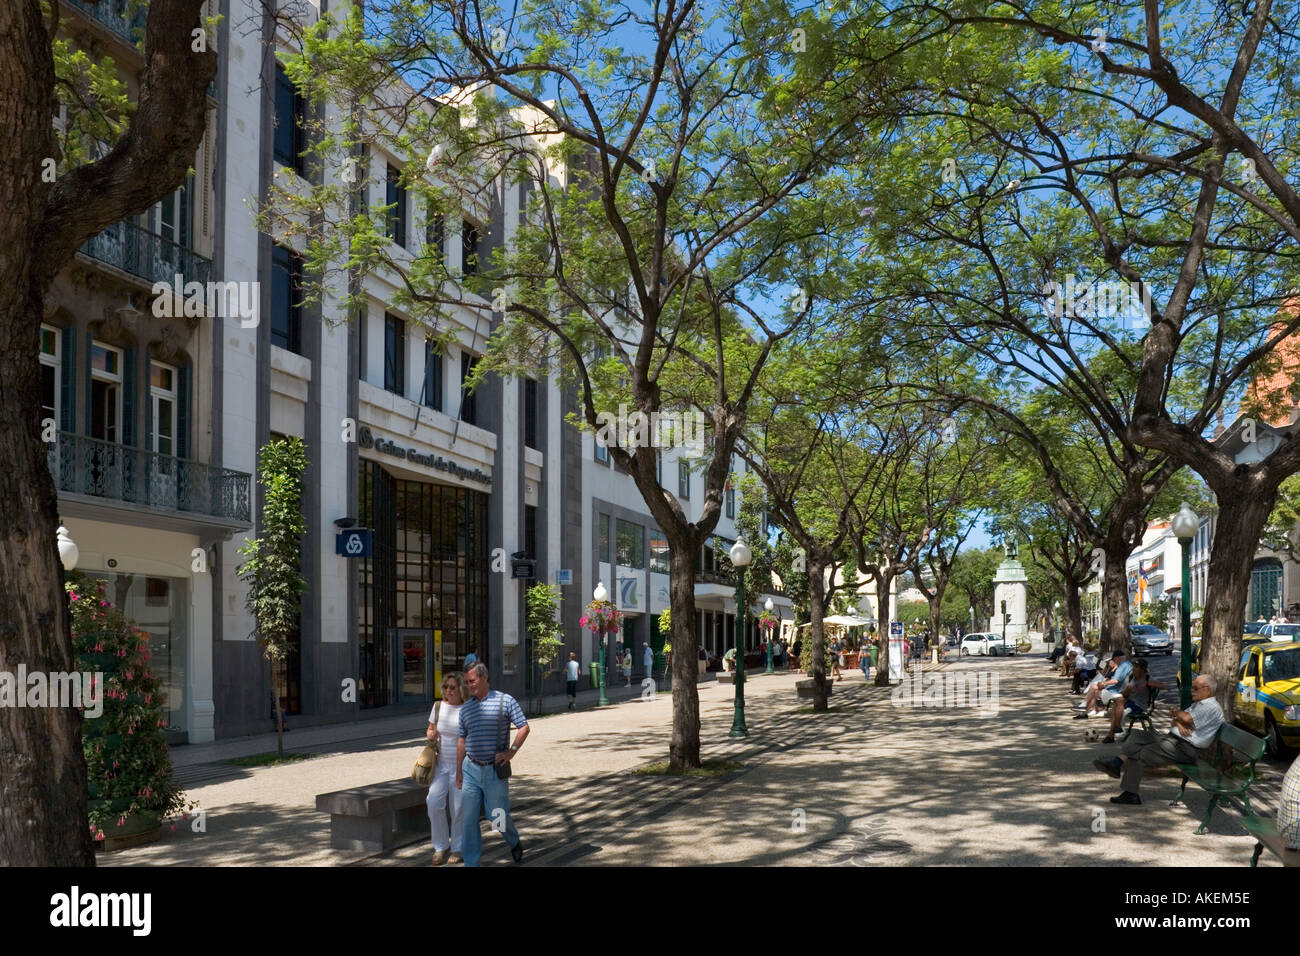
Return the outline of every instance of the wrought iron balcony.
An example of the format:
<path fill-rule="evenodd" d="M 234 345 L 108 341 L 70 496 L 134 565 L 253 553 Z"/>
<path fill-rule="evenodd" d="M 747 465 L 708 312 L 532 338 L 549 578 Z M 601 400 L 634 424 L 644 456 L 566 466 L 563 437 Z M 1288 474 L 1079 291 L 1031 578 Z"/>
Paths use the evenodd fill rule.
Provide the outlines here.
<path fill-rule="evenodd" d="M 48 456 L 50 470 L 60 491 L 146 506 L 155 510 L 198 514 L 246 523 L 250 522 L 250 474 L 172 457 L 61 431 Z"/>
<path fill-rule="evenodd" d="M 211 274 L 211 261 L 190 250 L 157 234 L 151 233 L 130 222 L 121 221 L 84 243 L 80 250 L 87 256 L 152 283 L 165 282 L 171 286 L 176 274 L 180 274 L 185 282 L 195 281 L 206 284 Z"/>
<path fill-rule="evenodd" d="M 107 27 L 115 34 L 130 43 L 135 43 L 137 39 L 143 36 L 148 13 L 147 8 L 140 8 L 133 17 L 127 18 L 128 0 L 101 0 L 97 3 L 88 3 L 83 0 L 63 0 L 66 5 L 82 12 L 95 21 Z"/>

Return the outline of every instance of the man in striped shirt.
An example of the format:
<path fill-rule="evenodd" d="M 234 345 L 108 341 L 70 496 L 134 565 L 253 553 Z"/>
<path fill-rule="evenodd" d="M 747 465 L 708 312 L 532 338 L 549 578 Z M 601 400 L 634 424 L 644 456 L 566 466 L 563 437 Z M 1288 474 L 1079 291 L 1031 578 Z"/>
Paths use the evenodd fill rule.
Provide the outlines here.
<path fill-rule="evenodd" d="M 495 765 L 507 765 L 528 736 L 529 726 L 517 701 L 510 695 L 490 690 L 487 667 L 480 662 L 467 668 L 465 680 L 471 697 L 460 709 L 456 786 L 462 790 L 463 848 L 464 866 L 473 867 L 479 865 L 482 849 L 479 815 L 482 810 L 495 830 L 503 833 L 516 863 L 522 862 L 523 846 L 509 814 L 509 781 L 497 778 Z M 512 724 L 519 729 L 512 746 L 506 747 L 508 728 Z"/>

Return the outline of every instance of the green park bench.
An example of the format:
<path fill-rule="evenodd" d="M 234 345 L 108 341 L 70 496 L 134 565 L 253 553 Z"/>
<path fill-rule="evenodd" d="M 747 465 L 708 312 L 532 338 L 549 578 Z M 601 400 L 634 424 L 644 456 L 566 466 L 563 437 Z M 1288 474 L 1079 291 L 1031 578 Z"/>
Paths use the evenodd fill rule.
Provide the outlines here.
<path fill-rule="evenodd" d="M 1247 813 L 1241 821 L 1243 826 L 1257 840 L 1250 865 L 1255 868 L 1265 847 L 1281 861 L 1284 867 L 1300 867 L 1300 850 L 1289 849 L 1284 846 L 1281 835 L 1274 821 Z"/>
<path fill-rule="evenodd" d="M 1249 790 L 1255 779 L 1255 764 L 1264 752 L 1265 743 L 1263 739 L 1225 722 L 1217 732 L 1212 742 L 1211 759 L 1189 764 L 1176 764 L 1176 768 L 1183 776 L 1178 796 L 1169 805 L 1177 806 L 1182 800 L 1187 783 L 1191 780 L 1211 795 L 1208 808 L 1196 833 L 1202 834 L 1206 832 L 1216 806 L 1233 798 L 1239 798 L 1245 806 L 1245 816 L 1254 816 L 1249 800 Z"/>

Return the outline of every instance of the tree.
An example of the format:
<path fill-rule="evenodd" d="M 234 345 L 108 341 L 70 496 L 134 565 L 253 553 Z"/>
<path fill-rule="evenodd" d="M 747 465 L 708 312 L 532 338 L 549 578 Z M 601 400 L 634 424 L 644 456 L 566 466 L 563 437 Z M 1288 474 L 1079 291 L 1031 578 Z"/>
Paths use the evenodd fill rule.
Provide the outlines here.
<path fill-rule="evenodd" d="M 255 623 L 254 633 L 268 661 L 276 722 L 278 754 L 283 757 L 284 715 L 279 691 L 284 664 L 294 649 L 292 639 L 299 631 L 302 595 L 308 591 L 308 584 L 302 573 L 301 539 L 307 527 L 302 511 L 303 475 L 308 465 L 302 438 L 290 437 L 270 441 L 259 451 L 259 481 L 265 496 L 260 525 L 261 533 L 238 550 L 246 559 L 237 569 L 237 576 L 250 585 L 245 604 Z"/>
<path fill-rule="evenodd" d="M 0 5 L 0 110 L 6 118 L 0 147 L 0 297 L 0 367 L 6 387 L 0 393 L 0 427 L 6 464 L 0 479 L 0 503 L 6 515 L 0 574 L 6 585 L 0 598 L 0 668 L 49 671 L 70 670 L 73 652 L 68 607 L 56 545 L 57 497 L 40 428 L 39 325 L 51 283 L 83 243 L 120 219 L 142 212 L 182 184 L 206 126 L 206 88 L 216 74 L 217 57 L 191 34 L 204 26 L 199 15 L 203 0 L 152 0 L 144 43 L 144 60 L 134 107 L 102 158 L 83 162 L 60 154 L 52 120 L 72 56 L 65 45 L 55 57 L 60 6 L 38 0 L 12 0 Z M 0 760 L 6 768 L 0 790 L 0 861 L 19 866 L 93 865 L 93 849 L 86 821 L 86 770 L 81 748 L 81 717 L 72 709 L 0 708 Z M 50 182 L 47 159 L 55 161 L 59 174 Z"/>
<path fill-rule="evenodd" d="M 480 374 L 563 373 L 577 389 L 576 421 L 595 431 L 602 415 L 626 405 L 642 424 L 689 406 L 706 408 L 706 446 L 699 457 L 703 505 L 694 516 L 657 481 L 658 449 L 646 442 L 609 444 L 610 459 L 631 475 L 668 543 L 673 657 L 673 728 L 669 762 L 674 769 L 699 766 L 699 712 L 694 661 L 694 558 L 717 524 L 734 446 L 744 430 L 747 409 L 774 346 L 808 323 L 817 299 L 818 237 L 846 213 L 833 188 L 809 188 L 842 157 L 857 153 L 878 106 L 863 84 L 832 90 L 837 108 L 830 110 L 822 75 L 794 60 L 784 33 L 774 40 L 760 10 L 735 5 L 708 22 L 692 0 L 671 0 L 651 16 L 632 8 L 526 6 L 506 22 L 498 10 L 452 1 L 373 0 L 341 23 L 328 14 L 301 35 L 303 53 L 286 64 L 296 83 L 319 105 L 331 95 L 351 98 L 342 123 L 317 129 L 312 152 L 325 170 L 345 168 L 365 139 L 383 139 L 406 159 L 400 181 L 437 212 L 480 200 L 495 214 L 507 189 L 518 187 L 530 198 L 510 243 L 479 263 L 479 279 L 450 273 L 433 249 L 413 258 L 393 254 L 380 225 L 389 207 L 357 211 L 356 191 L 367 187 L 365 170 L 351 192 L 331 176 L 299 197 L 280 191 L 274 227 L 305 239 L 309 270 L 321 277 L 316 296 L 341 272 L 347 273 L 345 309 L 358 304 L 366 275 L 382 270 L 399 281 L 394 303 L 436 336 L 450 308 L 486 311 L 476 292 L 489 292 L 499 324 Z M 767 294 L 800 279 L 795 308 L 765 309 Z M 775 75 L 782 62 L 796 66 L 793 76 Z"/>
<path fill-rule="evenodd" d="M 545 679 L 564 645 L 562 630 L 557 619 L 557 606 L 561 596 L 558 587 L 541 583 L 529 587 L 526 593 L 525 629 L 532 637 L 531 663 L 537 676 L 536 706 L 535 711 L 540 713 Z"/>

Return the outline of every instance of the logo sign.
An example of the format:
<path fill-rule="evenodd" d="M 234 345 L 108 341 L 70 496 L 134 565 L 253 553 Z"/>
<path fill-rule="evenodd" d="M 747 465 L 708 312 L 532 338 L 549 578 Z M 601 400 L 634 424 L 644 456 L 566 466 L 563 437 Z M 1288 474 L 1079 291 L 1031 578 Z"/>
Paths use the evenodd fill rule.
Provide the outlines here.
<path fill-rule="evenodd" d="M 512 563 L 512 579 L 533 579 L 535 576 L 535 562 L 530 560 L 514 560 Z"/>
<path fill-rule="evenodd" d="M 900 621 L 892 621 L 890 624 L 890 632 L 891 638 L 896 637 L 901 638 L 904 634 L 904 624 Z"/>
<path fill-rule="evenodd" d="M 372 537 L 372 531 L 368 529 L 357 529 L 342 532 L 336 535 L 336 554 L 350 558 L 356 558 L 369 557 L 371 553 Z"/>
<path fill-rule="evenodd" d="M 557 569 L 554 573 L 556 585 L 571 585 L 573 574 L 572 569 Z"/>

